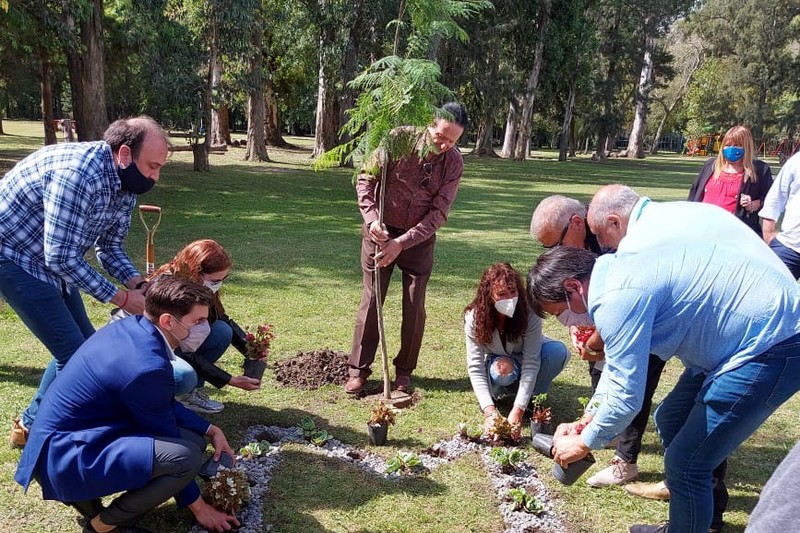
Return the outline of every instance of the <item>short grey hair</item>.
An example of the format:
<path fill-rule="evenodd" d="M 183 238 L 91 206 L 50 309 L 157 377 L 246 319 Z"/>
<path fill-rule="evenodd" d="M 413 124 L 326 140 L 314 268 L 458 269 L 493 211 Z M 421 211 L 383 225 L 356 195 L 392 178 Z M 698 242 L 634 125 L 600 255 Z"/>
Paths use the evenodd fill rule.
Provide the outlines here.
<path fill-rule="evenodd" d="M 546 314 L 542 308 L 545 304 L 555 302 L 563 302 L 568 296 L 563 282 L 572 278 L 582 281 L 589 279 L 596 260 L 596 255 L 585 249 L 569 246 L 561 246 L 548 250 L 540 255 L 529 271 L 527 277 L 527 290 L 531 306 L 537 315 L 544 318 Z"/>
<path fill-rule="evenodd" d="M 640 199 L 640 197 L 634 190 L 627 186 L 620 184 L 613 184 L 601 188 L 594 196 L 591 203 L 589 213 L 590 218 L 589 223 L 593 229 L 604 228 L 606 224 L 606 220 L 609 215 L 615 214 L 625 219 L 629 219 L 633 208 Z"/>
<path fill-rule="evenodd" d="M 538 241 L 540 236 L 547 231 L 556 229 L 560 231 L 569 224 L 570 219 L 574 214 L 586 219 L 587 209 L 583 203 L 576 199 L 560 195 L 553 195 L 545 198 L 540 202 L 533 213 L 530 228 L 530 234 L 533 239 Z"/>

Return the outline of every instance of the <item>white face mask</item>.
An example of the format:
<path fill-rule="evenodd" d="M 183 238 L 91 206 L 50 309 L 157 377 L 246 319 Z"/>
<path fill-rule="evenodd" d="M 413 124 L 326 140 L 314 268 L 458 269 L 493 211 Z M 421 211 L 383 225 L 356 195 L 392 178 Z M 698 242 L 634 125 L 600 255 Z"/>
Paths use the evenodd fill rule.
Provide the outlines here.
<path fill-rule="evenodd" d="M 561 324 L 567 327 L 573 326 L 590 325 L 594 325 L 588 314 L 588 306 L 582 292 L 581 295 L 582 302 L 587 310 L 587 313 L 576 313 L 571 308 L 568 294 L 566 298 L 567 309 L 558 314 L 556 318 Z"/>
<path fill-rule="evenodd" d="M 513 317 L 518 299 L 518 297 L 514 297 L 512 298 L 496 301 L 494 305 L 496 310 L 500 313 L 510 318 Z"/>
<path fill-rule="evenodd" d="M 187 336 L 185 338 L 181 339 L 174 335 L 174 333 L 170 332 L 178 341 L 180 349 L 186 353 L 196 352 L 210 334 L 211 328 L 207 320 L 204 320 L 190 327 L 185 326 L 182 322 L 173 316 L 169 315 L 188 330 Z"/>
<path fill-rule="evenodd" d="M 221 281 L 216 281 L 204 280 L 204 281 L 203 285 L 212 291 L 212 293 L 217 293 L 221 286 L 223 282 L 220 280 Z"/>

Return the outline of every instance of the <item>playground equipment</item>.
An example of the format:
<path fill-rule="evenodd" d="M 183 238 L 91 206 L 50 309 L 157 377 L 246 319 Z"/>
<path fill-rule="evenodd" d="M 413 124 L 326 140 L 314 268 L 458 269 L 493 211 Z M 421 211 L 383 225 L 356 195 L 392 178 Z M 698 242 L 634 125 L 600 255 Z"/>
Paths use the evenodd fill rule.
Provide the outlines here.
<path fill-rule="evenodd" d="M 719 152 L 722 135 L 717 134 L 715 135 L 703 135 L 697 138 L 689 140 L 686 145 L 686 151 L 687 155 L 694 156 L 694 155 L 705 156 L 712 155 Z"/>

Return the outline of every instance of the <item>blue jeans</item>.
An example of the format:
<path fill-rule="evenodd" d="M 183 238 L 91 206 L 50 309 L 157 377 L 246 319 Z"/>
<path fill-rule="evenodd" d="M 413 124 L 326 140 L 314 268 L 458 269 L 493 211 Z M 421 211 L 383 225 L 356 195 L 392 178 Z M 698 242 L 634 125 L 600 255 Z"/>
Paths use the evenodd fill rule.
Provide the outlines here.
<path fill-rule="evenodd" d="M 206 339 L 196 351 L 194 355 L 194 359 L 203 361 L 207 363 L 214 364 L 218 361 L 230 345 L 232 338 L 232 329 L 227 323 L 221 320 L 216 320 L 211 325 L 211 330 L 209 335 Z M 205 381 L 198 371 L 196 387 L 204 387 Z M 179 357 L 182 353 L 178 351 Z M 177 384 L 177 374 L 176 376 L 176 386 Z"/>
<path fill-rule="evenodd" d="M 14 263 L 4 258 L 0 258 L 0 295 L 16 313 L 29 330 L 40 340 L 53 356 L 41 379 L 39 387 L 30 405 L 22 414 L 22 422 L 28 429 L 33 424 L 43 395 L 56 376 L 73 354 L 95 330 L 88 317 L 79 291 L 75 288 L 69 289 L 64 285 L 60 288 L 34 278 Z"/>
<path fill-rule="evenodd" d="M 545 339 L 542 344 L 541 351 L 541 363 L 532 395 L 547 393 L 553 381 L 566 365 L 570 357 L 570 353 L 564 344 L 559 341 Z M 487 360 L 486 370 L 490 388 L 490 393 L 493 399 L 497 400 L 516 395 L 519 385 L 518 380 L 511 384 L 506 386 L 497 385 L 492 379 L 489 368 L 494 358 L 490 356 Z M 519 361 L 515 358 L 511 358 L 519 375 L 521 370 Z"/>
<path fill-rule="evenodd" d="M 683 373 L 675 387 L 656 410 L 654 419 L 665 450 L 665 466 L 666 480 L 670 490 L 670 533 L 706 533 L 712 521 L 713 504 L 712 489 L 712 471 L 747 438 L 782 404 L 800 389 L 800 335 L 796 335 L 774 346 L 740 367 L 722 374 L 703 387 L 704 374 L 694 375 L 688 370 Z"/>
<path fill-rule="evenodd" d="M 174 360 L 170 361 L 172 365 L 175 384 L 175 390 L 174 395 L 179 396 L 187 394 L 196 388 L 198 384 L 198 375 L 190 364 L 180 357 L 176 357 Z"/>
<path fill-rule="evenodd" d="M 796 279 L 800 278 L 800 254 L 784 245 L 776 238 L 773 238 L 769 245 L 769 246 L 779 258 L 789 269 L 792 274 Z"/>

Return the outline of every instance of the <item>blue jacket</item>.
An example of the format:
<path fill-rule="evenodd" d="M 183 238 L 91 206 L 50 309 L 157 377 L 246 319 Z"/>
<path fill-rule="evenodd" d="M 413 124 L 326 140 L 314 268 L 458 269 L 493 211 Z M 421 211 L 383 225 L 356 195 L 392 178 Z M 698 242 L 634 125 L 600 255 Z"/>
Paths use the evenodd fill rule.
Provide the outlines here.
<path fill-rule="evenodd" d="M 66 502 L 83 501 L 142 487 L 150 481 L 153 464 L 154 437 L 179 438 L 181 427 L 203 435 L 211 424 L 174 400 L 174 379 L 167 346 L 162 335 L 148 319 L 142 316 L 132 316 L 102 328 L 80 347 L 44 396 L 15 475 L 15 480 L 26 489 L 35 477 L 42 488 L 43 498 Z M 176 496 L 179 505 L 188 505 L 199 497 L 199 488 L 193 481 Z"/>

